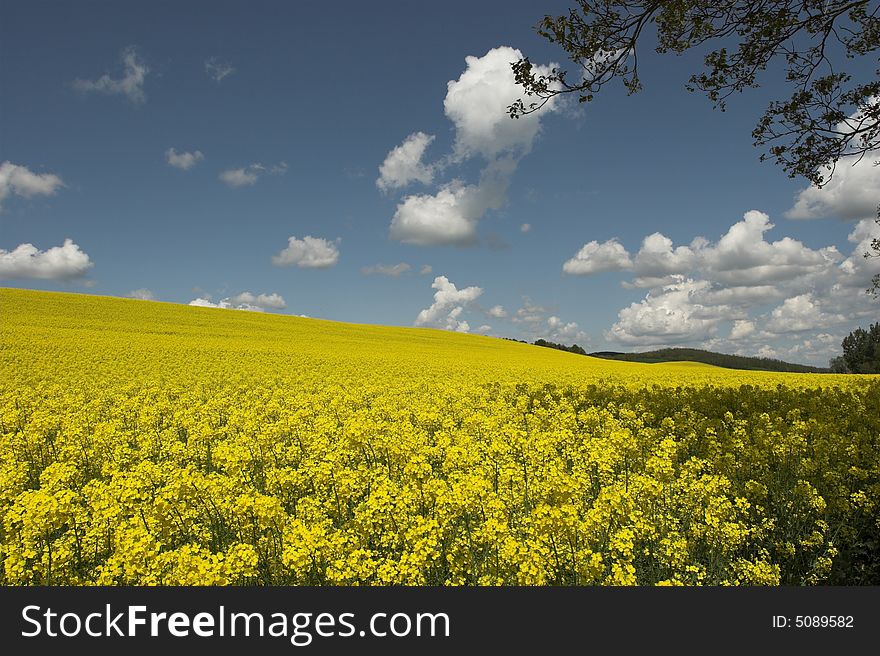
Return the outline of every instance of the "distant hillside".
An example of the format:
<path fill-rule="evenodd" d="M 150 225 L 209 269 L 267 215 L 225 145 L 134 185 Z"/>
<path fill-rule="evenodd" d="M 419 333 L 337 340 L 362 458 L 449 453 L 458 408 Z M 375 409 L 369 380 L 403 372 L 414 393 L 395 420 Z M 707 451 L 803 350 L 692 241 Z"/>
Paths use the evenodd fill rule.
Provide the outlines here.
<path fill-rule="evenodd" d="M 647 363 L 654 363 L 678 361 L 686 361 L 699 362 L 725 368 L 747 370 L 755 370 L 779 372 L 810 373 L 828 373 L 829 369 L 790 363 L 775 359 L 760 357 L 749 357 L 718 353 L 705 350 L 688 348 L 666 348 L 652 351 L 637 353 L 623 353 L 606 351 L 589 353 L 590 356 L 606 359 Z"/>

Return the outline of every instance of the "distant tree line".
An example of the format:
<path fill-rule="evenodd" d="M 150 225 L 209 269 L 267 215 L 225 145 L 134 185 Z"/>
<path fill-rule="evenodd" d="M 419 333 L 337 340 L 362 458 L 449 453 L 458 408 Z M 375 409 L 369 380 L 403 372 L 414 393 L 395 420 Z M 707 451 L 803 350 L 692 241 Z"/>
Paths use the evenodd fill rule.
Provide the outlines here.
<path fill-rule="evenodd" d="M 699 362 L 725 368 L 745 370 L 756 370 L 778 372 L 811 373 L 827 373 L 828 369 L 806 365 L 785 362 L 777 359 L 764 357 L 751 357 L 719 353 L 700 349 L 684 348 L 665 348 L 652 351 L 639 353 L 596 352 L 588 354 L 594 357 L 618 360 L 648 363 L 654 363 L 676 361 L 688 361 Z"/>
<path fill-rule="evenodd" d="M 538 346 L 560 350 L 581 355 L 587 355 L 587 352 L 581 347 L 576 344 L 569 346 L 552 342 L 542 339 L 538 339 L 532 344 Z"/>
<path fill-rule="evenodd" d="M 841 344 L 843 352 L 841 356 L 833 358 L 829 364 L 832 373 L 860 373 L 865 374 L 880 373 L 880 322 L 869 326 L 868 330 L 859 327 L 844 338 Z"/>

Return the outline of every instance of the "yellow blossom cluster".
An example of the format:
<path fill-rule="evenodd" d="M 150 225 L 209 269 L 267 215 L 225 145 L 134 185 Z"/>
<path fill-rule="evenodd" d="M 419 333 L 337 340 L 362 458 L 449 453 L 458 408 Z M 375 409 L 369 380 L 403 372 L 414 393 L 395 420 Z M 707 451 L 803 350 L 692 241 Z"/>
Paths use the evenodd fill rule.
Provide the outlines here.
<path fill-rule="evenodd" d="M 0 585 L 197 585 L 258 584 L 359 585 L 757 585 L 877 582 L 880 481 L 880 381 L 877 377 L 757 373 L 678 364 L 652 365 L 605 361 L 498 339 L 422 329 L 388 328 L 120 299 L 2 289 L 0 298 Z"/>

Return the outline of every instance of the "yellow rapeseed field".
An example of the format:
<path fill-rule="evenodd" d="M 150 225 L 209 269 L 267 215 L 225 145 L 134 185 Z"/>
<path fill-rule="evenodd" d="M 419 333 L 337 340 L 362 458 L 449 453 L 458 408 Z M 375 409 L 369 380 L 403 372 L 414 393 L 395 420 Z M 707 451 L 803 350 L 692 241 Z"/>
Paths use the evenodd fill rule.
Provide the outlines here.
<path fill-rule="evenodd" d="M 0 584 L 126 584 L 499 585 L 877 583 L 880 570 L 880 381 L 878 377 L 755 373 L 684 364 L 646 365 L 606 361 L 498 339 L 424 329 L 380 327 L 83 295 L 1 289 L 0 299 Z"/>

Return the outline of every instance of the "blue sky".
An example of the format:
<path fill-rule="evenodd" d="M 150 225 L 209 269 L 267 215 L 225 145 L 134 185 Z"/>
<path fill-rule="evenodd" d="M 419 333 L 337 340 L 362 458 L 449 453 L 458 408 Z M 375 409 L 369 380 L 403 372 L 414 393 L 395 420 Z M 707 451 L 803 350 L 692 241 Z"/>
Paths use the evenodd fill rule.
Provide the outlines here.
<path fill-rule="evenodd" d="M 564 61 L 562 53 L 531 29 L 542 14 L 566 11 L 567 2 L 464 3 L 172 2 L 4 3 L 0 8 L 0 285 L 219 305 L 364 323 L 429 326 L 531 340 L 541 337 L 601 350 L 639 350 L 668 345 L 694 346 L 822 364 L 838 352 L 842 336 L 880 315 L 863 291 L 880 264 L 860 257 L 877 228 L 872 220 L 880 195 L 880 170 L 869 161 L 839 170 L 826 189 L 812 190 L 771 163 L 760 163 L 749 134 L 778 82 L 733 98 L 725 114 L 682 87 L 701 62 L 699 54 L 680 57 L 641 55 L 644 92 L 628 97 L 620 87 L 609 87 L 590 105 L 559 101 L 529 119 L 511 121 L 502 109 L 517 96 L 508 64 L 522 51 L 537 65 Z"/>

